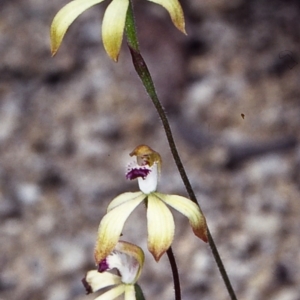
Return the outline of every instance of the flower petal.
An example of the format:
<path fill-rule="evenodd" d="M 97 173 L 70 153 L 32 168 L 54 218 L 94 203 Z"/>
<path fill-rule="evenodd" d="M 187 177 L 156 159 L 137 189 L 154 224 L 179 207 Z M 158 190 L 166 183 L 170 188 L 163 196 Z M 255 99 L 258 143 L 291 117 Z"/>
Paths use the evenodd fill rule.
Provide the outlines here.
<path fill-rule="evenodd" d="M 142 195 L 143 195 L 143 193 L 139 191 L 140 192 L 136 192 L 132 193 L 133 192 L 127 192 L 120 195 L 113 199 L 108 206 L 107 211 L 108 212 L 120 205 L 124 204 L 126 202 L 134 199 Z M 144 199 L 146 196 L 147 195 L 144 195 Z"/>
<path fill-rule="evenodd" d="M 123 34 L 125 23 L 127 11 L 129 3 L 129 0 L 113 0 L 107 8 L 104 15 L 102 26 L 102 36 L 104 47 L 108 55 L 115 61 L 117 61 L 122 41 Z"/>
<path fill-rule="evenodd" d="M 126 288 L 126 285 L 122 284 L 121 284 L 106 292 L 100 296 L 94 299 L 97 300 L 113 300 L 115 299 L 122 294 L 123 294 Z"/>
<path fill-rule="evenodd" d="M 134 258 L 138 264 L 139 265 L 137 273 L 134 280 L 137 281 L 140 275 L 144 262 L 145 256 L 144 258 L 144 253 L 142 249 L 136 245 L 128 242 L 123 241 L 119 241 L 114 249 L 115 250 L 125 254 L 129 256 Z M 135 269 L 134 267 L 130 266 L 129 267 L 131 270 Z"/>
<path fill-rule="evenodd" d="M 168 208 L 156 195 L 156 193 L 151 193 L 153 194 L 148 195 L 147 220 L 148 224 L 148 248 L 154 257 L 157 262 L 160 258 L 166 251 L 171 245 L 174 235 L 174 231 L 175 229 L 173 216 Z"/>
<path fill-rule="evenodd" d="M 74 0 L 69 3 L 62 8 L 55 16 L 52 22 L 50 30 L 51 48 L 52 55 L 55 55 L 59 48 L 66 32 L 69 27 L 77 17 L 90 7 L 105 0 Z"/>
<path fill-rule="evenodd" d="M 186 34 L 185 27 L 185 22 L 182 8 L 178 0 L 148 0 L 150 1 L 158 4 L 164 7 L 169 13 L 171 17 L 173 24 L 181 31 L 185 34 Z"/>
<path fill-rule="evenodd" d="M 151 167 L 151 172 L 144 178 L 139 177 L 138 180 L 139 189 L 145 194 L 149 194 L 155 191 L 156 191 L 158 182 L 158 164 L 155 162 Z"/>
<path fill-rule="evenodd" d="M 125 290 L 125 300 L 136 300 L 135 290 L 134 285 L 126 285 Z"/>
<path fill-rule="evenodd" d="M 95 270 L 90 270 L 92 271 L 88 271 L 85 277 L 82 281 L 88 293 L 92 293 L 97 291 L 103 288 L 113 285 L 120 284 L 121 280 L 120 276 L 110 273 L 107 272 L 101 273 Z"/>
<path fill-rule="evenodd" d="M 146 195 L 142 194 L 141 195 L 118 206 L 108 212 L 103 218 L 100 223 L 98 231 L 98 235 L 96 244 L 94 252 L 95 259 L 97 264 L 101 262 L 105 258 L 109 255 L 116 245 L 119 239 L 125 222 L 134 209 L 144 200 L 145 196 Z"/>
<path fill-rule="evenodd" d="M 136 245 L 125 241 L 119 241 L 116 246 L 115 249 L 116 250 L 126 254 L 130 256 L 133 256 L 138 262 L 141 267 L 143 266 L 144 262 L 144 253 L 142 249 Z"/>
<path fill-rule="evenodd" d="M 159 193 L 155 193 L 158 198 L 159 198 L 167 204 L 175 209 L 187 217 L 192 228 L 196 236 L 203 240 L 204 242 L 208 242 L 207 233 L 207 228 L 206 221 L 204 216 L 197 205 L 189 199 L 181 196 L 173 195 L 167 195 Z"/>

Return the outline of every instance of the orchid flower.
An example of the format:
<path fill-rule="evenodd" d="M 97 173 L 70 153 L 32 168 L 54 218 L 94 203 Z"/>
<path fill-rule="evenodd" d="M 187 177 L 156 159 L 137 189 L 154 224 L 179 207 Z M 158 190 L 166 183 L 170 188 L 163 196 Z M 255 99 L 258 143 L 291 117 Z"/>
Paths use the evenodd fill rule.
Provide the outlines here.
<path fill-rule="evenodd" d="M 126 300 L 136 300 L 135 291 L 135 285 L 140 275 L 144 262 L 144 254 L 141 248 L 133 244 L 123 241 L 119 241 L 111 253 L 98 264 L 98 270 L 94 270 L 88 271 L 85 277 L 82 281 L 88 294 L 99 291 L 100 290 L 112 286 L 112 288 L 96 298 L 95 300 L 112 300 L 124 293 Z M 118 274 L 107 272 L 113 269 L 116 269 Z"/>
<path fill-rule="evenodd" d="M 112 0 L 105 12 L 102 24 L 102 38 L 105 50 L 110 57 L 115 61 L 117 61 L 119 56 L 125 24 L 126 16 L 130 0 Z M 69 27 L 79 15 L 80 15 L 89 8 L 104 1 L 105 0 L 74 0 L 65 5 L 56 15 L 52 21 L 50 33 L 51 43 L 51 49 L 52 55 L 55 55 L 61 44 L 65 34 Z M 163 6 L 168 11 L 175 26 L 185 34 L 185 23 L 182 9 L 178 0 L 148 0 Z"/>
<path fill-rule="evenodd" d="M 198 206 L 189 199 L 181 196 L 173 195 L 168 195 L 156 192 L 157 184 L 161 166 L 161 158 L 159 154 L 146 145 L 139 145 L 129 156 L 137 156 L 137 161 L 129 164 L 126 176 L 129 180 L 138 179 L 140 191 L 123 193 L 112 200 L 107 209 L 107 213 L 100 222 L 97 240 L 94 253 L 96 262 L 102 261 L 112 250 L 118 241 L 127 218 L 140 203 L 145 202 L 147 209 L 148 248 L 157 262 L 171 245 L 174 237 L 175 227 L 173 217 L 167 205 L 175 209 L 187 217 L 195 235 L 207 243 L 207 230 L 206 221 Z"/>

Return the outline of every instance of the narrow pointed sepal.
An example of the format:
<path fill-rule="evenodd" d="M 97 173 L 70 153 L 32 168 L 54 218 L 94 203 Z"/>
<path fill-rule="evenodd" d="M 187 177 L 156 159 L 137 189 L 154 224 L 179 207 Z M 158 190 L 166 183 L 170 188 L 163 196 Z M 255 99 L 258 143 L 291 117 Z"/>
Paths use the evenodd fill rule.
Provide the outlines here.
<path fill-rule="evenodd" d="M 107 8 L 104 15 L 102 26 L 102 38 L 104 47 L 107 53 L 113 60 L 117 62 L 122 42 L 123 35 L 125 24 L 126 16 L 129 4 L 129 0 L 113 0 Z"/>
<path fill-rule="evenodd" d="M 155 193 L 157 197 L 167 204 L 175 209 L 187 217 L 195 235 L 201 239 L 205 242 L 208 242 L 206 220 L 204 216 L 197 205 L 189 199 L 181 196 L 175 195 L 167 195 L 159 193 Z"/>
<path fill-rule="evenodd" d="M 61 44 L 65 34 L 69 27 L 79 15 L 89 8 L 105 0 L 74 0 L 69 3 L 62 8 L 55 16 L 52 22 L 50 30 L 51 50 L 52 56 L 54 56 L 58 50 Z"/>
<path fill-rule="evenodd" d="M 148 195 L 147 217 L 148 227 L 148 248 L 151 253 L 154 257 L 157 262 L 161 257 L 168 249 L 173 241 L 175 228 L 173 216 L 167 206 L 157 197 L 155 193 L 151 193 L 153 194 Z"/>
<path fill-rule="evenodd" d="M 96 263 L 98 264 L 109 255 L 116 245 L 120 237 L 124 224 L 129 216 L 136 207 L 145 199 L 145 195 L 142 194 L 137 197 L 126 201 L 114 208 L 109 211 L 103 218 L 100 223 L 98 231 L 98 235 L 94 253 Z"/>
<path fill-rule="evenodd" d="M 179 30 L 185 34 L 186 34 L 185 27 L 185 21 L 183 11 L 181 6 L 178 0 L 148 0 L 150 1 L 158 4 L 164 7 L 169 13 L 171 17 L 173 23 Z"/>

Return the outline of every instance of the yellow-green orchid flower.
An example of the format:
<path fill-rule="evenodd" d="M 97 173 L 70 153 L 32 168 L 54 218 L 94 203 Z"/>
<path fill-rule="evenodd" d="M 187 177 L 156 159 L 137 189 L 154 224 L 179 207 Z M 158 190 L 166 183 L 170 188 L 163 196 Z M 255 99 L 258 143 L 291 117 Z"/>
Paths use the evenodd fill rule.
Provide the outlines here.
<path fill-rule="evenodd" d="M 102 38 L 105 50 L 110 57 L 115 61 L 117 61 L 121 46 L 126 17 L 126 15 L 130 0 L 112 0 L 105 12 L 102 25 Z M 61 44 L 65 34 L 69 27 L 77 17 L 89 8 L 104 1 L 105 0 L 74 0 L 63 7 L 55 16 L 51 25 L 50 35 L 51 41 L 51 49 L 52 55 L 55 55 Z M 182 9 L 178 0 L 147 0 L 159 4 L 165 8 L 169 13 L 174 24 L 178 29 L 185 33 L 185 23 Z"/>
<path fill-rule="evenodd" d="M 96 298 L 95 300 L 112 300 L 124 293 L 126 300 L 136 300 L 134 284 L 135 285 L 140 275 L 144 262 L 144 254 L 141 248 L 133 244 L 123 241 L 119 241 L 111 253 L 98 264 L 98 270 L 94 270 L 88 271 L 85 277 L 82 281 L 88 294 L 92 293 L 111 286 L 112 288 Z M 118 275 L 106 271 L 117 269 Z"/>
<path fill-rule="evenodd" d="M 137 157 L 137 161 L 130 164 L 126 173 L 126 177 L 131 180 L 137 178 L 139 185 L 141 191 L 123 193 L 112 200 L 107 209 L 107 213 L 100 222 L 98 233 L 98 238 L 96 243 L 94 255 L 97 263 L 107 256 L 115 246 L 121 234 L 125 222 L 134 209 L 142 202 L 146 200 L 147 214 L 148 240 L 148 248 L 157 262 L 171 245 L 174 237 L 175 226 L 173 217 L 167 206 L 168 205 L 177 210 L 188 218 L 195 235 L 207 243 L 207 230 L 206 221 L 199 208 L 195 203 L 185 197 L 174 195 L 167 195 L 156 192 L 159 172 L 161 164 L 161 159 L 159 154 L 146 145 L 140 145 L 129 155 Z"/>

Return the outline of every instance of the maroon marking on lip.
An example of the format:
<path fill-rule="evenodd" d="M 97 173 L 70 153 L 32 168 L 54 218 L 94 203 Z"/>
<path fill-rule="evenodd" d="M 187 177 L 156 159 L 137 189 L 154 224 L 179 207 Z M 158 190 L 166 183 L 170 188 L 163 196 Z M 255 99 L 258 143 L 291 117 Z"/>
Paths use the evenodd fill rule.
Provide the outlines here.
<path fill-rule="evenodd" d="M 98 272 L 102 273 L 103 272 L 109 269 L 109 268 L 106 258 L 104 259 L 99 263 L 98 268 Z"/>
<path fill-rule="evenodd" d="M 135 169 L 131 169 L 126 175 L 126 179 L 133 180 L 139 177 L 143 178 L 144 179 L 146 178 L 151 171 L 151 170 L 144 168 L 133 168 Z"/>

